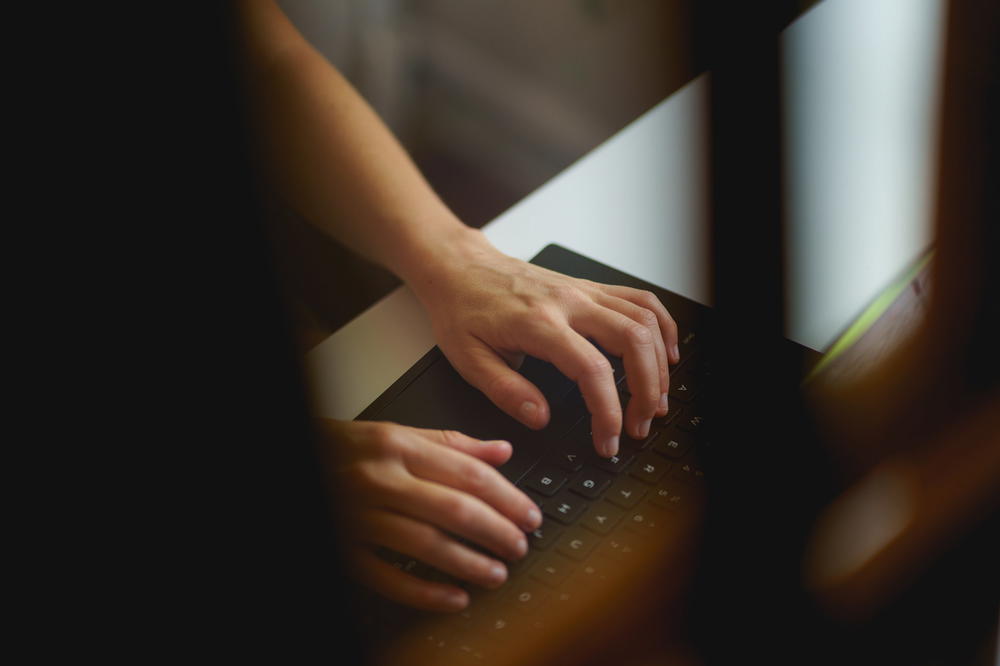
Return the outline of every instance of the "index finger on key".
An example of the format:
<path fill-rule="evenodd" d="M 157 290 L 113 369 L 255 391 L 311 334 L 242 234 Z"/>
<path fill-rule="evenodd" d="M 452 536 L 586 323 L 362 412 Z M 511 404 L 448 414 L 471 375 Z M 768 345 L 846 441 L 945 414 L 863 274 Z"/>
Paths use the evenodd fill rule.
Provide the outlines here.
<path fill-rule="evenodd" d="M 548 330 L 525 342 L 525 349 L 529 354 L 553 363 L 561 372 L 577 383 L 592 418 L 592 430 L 595 449 L 600 456 L 609 457 L 617 453 L 622 425 L 622 410 L 610 362 L 597 348 L 568 325 Z"/>

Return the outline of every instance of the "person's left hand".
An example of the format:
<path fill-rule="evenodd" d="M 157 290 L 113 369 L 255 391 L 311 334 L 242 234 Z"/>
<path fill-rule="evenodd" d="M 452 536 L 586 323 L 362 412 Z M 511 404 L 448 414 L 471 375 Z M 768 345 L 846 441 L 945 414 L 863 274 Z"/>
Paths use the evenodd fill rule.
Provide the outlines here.
<path fill-rule="evenodd" d="M 510 257 L 496 250 L 479 231 L 472 230 L 428 261 L 409 283 L 429 313 L 438 345 L 458 372 L 506 413 L 532 429 L 546 426 L 551 412 L 541 391 L 515 370 L 525 354 L 553 363 L 564 375 L 577 382 L 592 417 L 592 430 L 596 452 L 607 457 L 617 453 L 623 418 L 611 363 L 587 338 L 593 339 L 608 352 L 623 359 L 631 399 L 624 416 L 627 434 L 638 439 L 648 435 L 652 418 L 668 413 L 669 363 L 679 362 L 676 325 L 660 301 L 650 292 L 569 277 Z"/>

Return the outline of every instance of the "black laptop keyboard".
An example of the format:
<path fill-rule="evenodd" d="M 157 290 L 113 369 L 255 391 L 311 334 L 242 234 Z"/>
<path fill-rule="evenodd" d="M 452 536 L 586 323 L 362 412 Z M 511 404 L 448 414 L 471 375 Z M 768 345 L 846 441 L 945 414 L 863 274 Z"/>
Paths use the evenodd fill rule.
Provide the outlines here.
<path fill-rule="evenodd" d="M 698 462 L 700 452 L 708 446 L 705 435 L 706 417 L 701 409 L 711 372 L 706 352 L 700 348 L 698 334 L 681 331 L 681 363 L 671 368 L 669 414 L 653 421 L 648 437 L 638 441 L 622 434 L 618 455 L 608 459 L 599 457 L 593 449 L 589 415 L 577 389 L 573 386 L 553 408 L 553 422 L 560 422 L 562 434 L 552 433 L 555 440 L 546 453 L 516 483 L 543 511 L 543 524 L 529 536 L 529 552 L 523 559 L 509 564 L 508 582 L 496 590 L 485 590 L 453 580 L 412 559 L 397 555 L 390 558 L 395 565 L 418 576 L 457 583 L 470 590 L 471 605 L 451 620 L 428 625 L 424 647 L 440 652 L 444 662 L 452 652 L 472 661 L 488 662 L 491 648 L 507 638 L 519 636 L 526 629 L 544 630 L 544 620 L 562 604 L 572 604 L 580 592 L 624 566 L 649 542 L 670 529 L 670 523 L 699 499 L 704 473 Z M 611 357 L 624 410 L 630 397 L 621 360 Z"/>

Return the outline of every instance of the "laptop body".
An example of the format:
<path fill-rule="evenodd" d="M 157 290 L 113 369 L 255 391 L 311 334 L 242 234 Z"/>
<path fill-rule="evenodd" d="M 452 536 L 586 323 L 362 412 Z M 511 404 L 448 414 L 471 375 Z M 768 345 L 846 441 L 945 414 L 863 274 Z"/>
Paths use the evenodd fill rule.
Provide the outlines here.
<path fill-rule="evenodd" d="M 614 572 L 641 572 L 643 558 L 678 560 L 677 552 L 667 552 L 685 531 L 696 529 L 704 475 L 704 459 L 711 454 L 712 444 L 703 407 L 711 376 L 709 340 L 713 316 L 712 309 L 552 243 L 530 262 L 571 276 L 652 291 L 658 296 L 678 324 L 682 363 L 671 368 L 670 414 L 654 421 L 650 434 L 643 442 L 623 436 L 619 455 L 607 460 L 594 454 L 586 408 L 576 386 L 549 364 L 529 357 L 519 370 L 543 391 L 553 414 L 547 428 L 533 432 L 499 410 L 484 395 L 464 381 L 435 346 L 356 417 L 360 420 L 390 421 L 415 427 L 456 430 L 480 439 L 505 439 L 513 444 L 513 456 L 498 470 L 539 504 L 545 518 L 542 527 L 529 535 L 529 554 L 509 567 L 509 580 L 496 592 L 468 587 L 472 600 L 467 612 L 444 617 L 414 612 L 378 601 L 370 612 L 371 631 L 380 646 L 398 640 L 399 649 L 389 661 L 403 657 L 415 663 L 450 663 L 451 659 L 469 658 L 475 663 L 512 663 L 510 636 L 537 635 L 539 645 L 551 646 L 555 623 L 580 624 L 566 619 L 599 602 L 600 590 L 627 588 Z M 398 567 L 416 575 L 444 581 L 448 578 L 408 556 L 387 551 L 382 554 Z M 806 373 L 819 359 L 819 353 L 784 339 L 783 352 Z M 623 406 L 629 398 L 622 362 L 611 356 Z M 581 598 L 582 592 L 591 592 L 591 600 Z"/>

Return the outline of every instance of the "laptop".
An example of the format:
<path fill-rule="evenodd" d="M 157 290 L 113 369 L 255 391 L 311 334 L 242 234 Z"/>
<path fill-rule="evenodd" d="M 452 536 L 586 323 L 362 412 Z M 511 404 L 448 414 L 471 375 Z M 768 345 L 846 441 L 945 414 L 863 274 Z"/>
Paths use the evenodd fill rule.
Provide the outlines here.
<path fill-rule="evenodd" d="M 373 643 L 387 648 L 382 661 L 416 663 L 520 663 L 549 649 L 553 659 L 568 659 L 556 636 L 579 632 L 589 623 L 603 623 L 601 608 L 615 607 L 620 618 L 622 599 L 636 599 L 636 585 L 668 594 L 669 584 L 648 580 L 659 571 L 680 565 L 697 529 L 705 479 L 705 460 L 711 456 L 712 440 L 705 405 L 712 378 L 710 341 L 712 309 L 557 245 L 548 245 L 530 262 L 575 277 L 653 291 L 678 323 L 681 363 L 671 368 L 670 413 L 653 421 L 649 436 L 641 441 L 622 436 L 619 455 L 604 460 L 594 452 L 590 430 L 590 418 L 578 388 L 550 364 L 528 356 L 519 371 L 539 387 L 551 405 L 552 419 L 546 428 L 534 432 L 509 417 L 460 377 L 437 347 L 433 348 L 360 414 L 358 420 L 385 420 L 422 428 L 453 429 L 481 439 L 506 439 L 513 444 L 513 456 L 498 470 L 538 504 L 545 518 L 541 527 L 529 535 L 529 552 L 522 560 L 510 563 L 508 581 L 496 591 L 458 583 L 470 591 L 471 603 L 464 612 L 446 616 L 417 612 L 375 599 L 365 613 Z M 410 574 L 436 580 L 450 578 L 405 555 L 384 550 L 381 555 Z M 789 356 L 798 359 L 805 374 L 820 359 L 819 353 L 784 339 Z M 630 398 L 622 362 L 610 355 L 623 407 Z"/>

